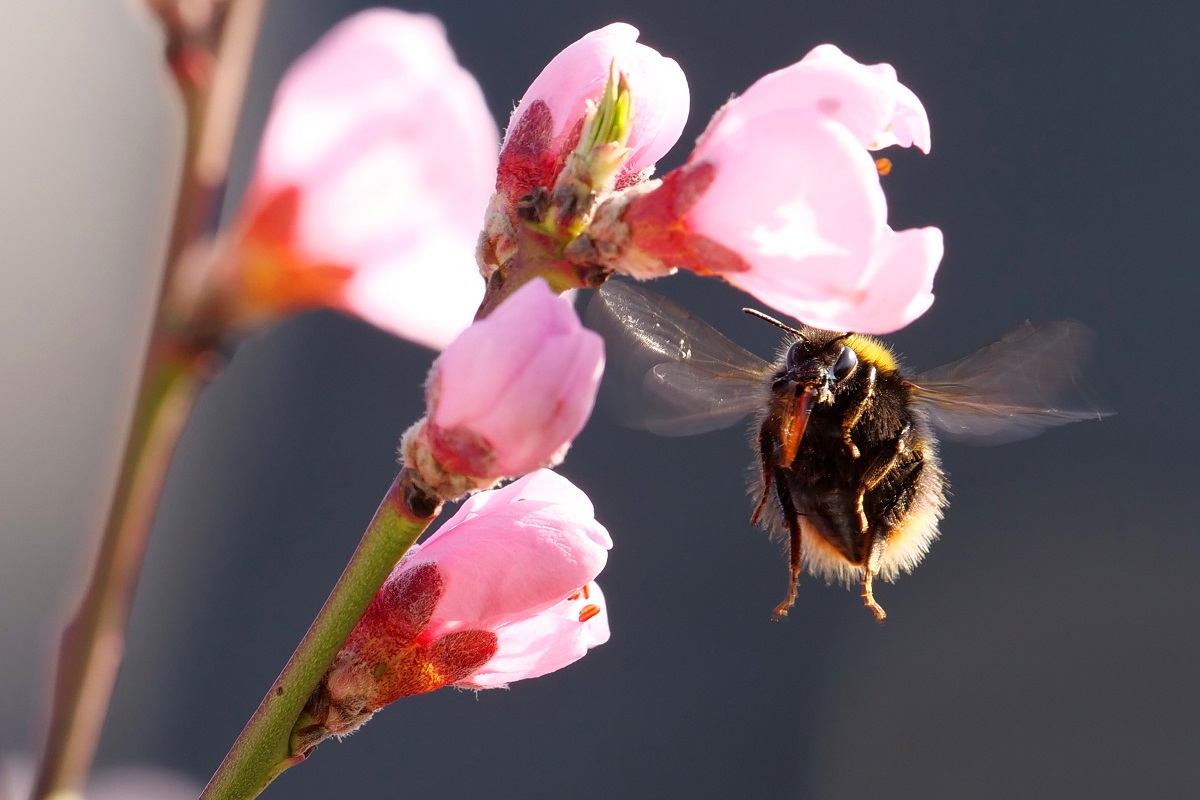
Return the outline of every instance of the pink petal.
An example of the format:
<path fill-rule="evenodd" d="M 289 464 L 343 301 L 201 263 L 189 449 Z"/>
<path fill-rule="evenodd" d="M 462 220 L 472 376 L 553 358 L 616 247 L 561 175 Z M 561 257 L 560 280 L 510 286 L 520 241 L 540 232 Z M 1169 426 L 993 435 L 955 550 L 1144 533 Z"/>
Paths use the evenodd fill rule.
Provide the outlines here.
<path fill-rule="evenodd" d="M 473 251 L 496 171 L 498 134 L 476 80 L 456 63 L 440 23 L 430 16 L 377 8 L 351 17 L 334 28 L 289 69 L 278 89 L 248 194 L 253 200 L 294 185 L 300 189 L 300 210 L 289 245 L 297 258 L 388 274 L 352 282 L 344 298 L 336 303 L 390 329 L 431 344 L 442 344 L 468 322 L 459 288 L 470 284 L 469 296 L 480 296 Z M 436 317 L 445 312 L 439 331 L 411 321 L 412 314 Z M 376 290 L 399 294 L 400 300 L 370 298 Z"/>
<path fill-rule="evenodd" d="M 570 133 L 582 118 L 588 100 L 595 101 L 600 95 L 608 77 L 611 63 L 615 60 L 617 69 L 626 75 L 634 97 L 635 118 L 628 145 L 634 151 L 626 169 L 639 171 L 652 165 L 668 151 L 678 139 L 686 122 L 690 97 L 685 76 L 677 62 L 644 45 L 637 44 L 638 29 L 624 23 L 614 23 L 586 35 L 556 55 L 529 87 L 511 118 L 504 143 L 535 99 L 545 101 L 552 116 L 552 135 L 557 140 Z"/>
<path fill-rule="evenodd" d="M 692 159 L 712 161 L 717 167 L 715 179 L 687 217 L 688 227 L 739 253 L 752 267 L 750 271 L 726 274 L 729 281 L 770 305 L 785 311 L 790 299 L 835 296 L 857 286 L 886 218 L 886 205 L 874 162 L 844 127 L 820 115 L 797 111 L 775 111 L 744 118 L 737 107 L 728 109 L 699 145 Z"/>
<path fill-rule="evenodd" d="M 566 479 L 552 479 L 539 472 L 538 477 L 518 486 L 507 498 L 494 498 L 462 508 L 410 558 L 435 562 L 446 586 L 430 627 L 441 633 L 443 627 L 494 628 L 510 620 L 544 611 L 596 577 L 606 562 L 611 541 L 605 528 L 590 516 L 590 503 L 579 503 L 577 492 L 553 485 Z M 557 493 L 567 501 L 560 504 L 546 501 Z M 528 488 L 531 492 L 530 501 L 524 501 L 520 492 Z"/>
<path fill-rule="evenodd" d="M 801 61 L 760 78 L 735 101 L 745 114 L 752 114 L 774 109 L 789 108 L 800 109 L 828 116 L 847 128 L 863 146 L 869 145 L 890 122 L 896 103 L 896 82 L 894 70 L 888 65 L 878 65 L 879 69 L 864 66 L 853 60 L 832 44 L 817 46 Z"/>
<path fill-rule="evenodd" d="M 753 84 L 737 101 L 745 114 L 775 108 L 805 109 L 828 116 L 846 127 L 864 147 L 876 149 L 895 144 L 906 146 L 915 144 L 927 153 L 929 149 L 929 122 L 923 107 L 914 93 L 897 81 L 895 71 L 890 64 L 864 65 L 849 57 L 833 44 L 822 44 L 810 51 L 801 61 L 765 76 Z"/>
<path fill-rule="evenodd" d="M 588 496 L 566 478 L 549 469 L 538 469 L 500 488 L 474 494 L 464 501 L 454 517 L 467 519 L 511 503 L 520 503 L 526 508 L 541 508 L 547 506 L 559 506 L 582 519 L 594 516 L 594 509 Z M 607 549 L 611 547 L 611 541 L 606 537 L 596 541 Z M 426 544 L 437 538 L 440 533 L 441 528 L 427 540 Z"/>
<path fill-rule="evenodd" d="M 610 637 L 605 600 L 597 584 L 590 583 L 585 596 L 581 594 L 568 599 L 538 615 L 509 623 L 497 629 L 498 647 L 496 655 L 479 671 L 462 685 L 472 688 L 496 688 L 518 680 L 541 676 L 565 667 L 583 657 L 590 648 L 606 642 Z"/>
<path fill-rule="evenodd" d="M 439 429 L 469 429 L 493 447 L 495 475 L 518 475 L 548 463 L 581 431 L 592 409 L 603 368 L 603 343 L 599 336 L 583 327 L 570 303 L 554 294 L 543 280 L 536 279 L 517 291 L 487 318 L 474 324 L 449 346 L 434 366 L 430 403 L 430 423 Z"/>
<path fill-rule="evenodd" d="M 433 421 L 444 428 L 465 425 L 493 411 L 498 397 L 540 352 L 545 338 L 572 333 L 573 308 L 552 292 L 545 280 L 535 279 L 508 298 L 490 316 L 465 330 L 439 358 L 435 368 L 439 385 L 437 401 L 431 415 Z"/>
<path fill-rule="evenodd" d="M 904 85 L 898 85 L 897 102 L 896 111 L 889 128 L 879 135 L 873 144 L 871 149 L 880 149 L 892 145 L 907 147 L 914 145 L 924 152 L 929 154 L 931 147 L 931 132 L 929 120 L 923 105 L 914 93 Z"/>
<path fill-rule="evenodd" d="M 942 232 L 934 226 L 895 232 L 887 228 L 873 256 L 862 286 L 864 296 L 860 302 L 847 307 L 839 319 L 838 329 L 880 334 L 893 332 L 905 326 L 927 311 L 933 301 L 932 282 L 944 252 Z"/>
<path fill-rule="evenodd" d="M 363 319 L 394 334 L 434 349 L 442 349 L 470 325 L 483 297 L 485 285 L 479 274 L 465 237 L 457 232 L 447 230 L 439 234 L 432 228 L 425 231 L 421 241 L 404 254 L 378 263 L 364 264 L 353 276 L 345 289 L 344 305 Z"/>

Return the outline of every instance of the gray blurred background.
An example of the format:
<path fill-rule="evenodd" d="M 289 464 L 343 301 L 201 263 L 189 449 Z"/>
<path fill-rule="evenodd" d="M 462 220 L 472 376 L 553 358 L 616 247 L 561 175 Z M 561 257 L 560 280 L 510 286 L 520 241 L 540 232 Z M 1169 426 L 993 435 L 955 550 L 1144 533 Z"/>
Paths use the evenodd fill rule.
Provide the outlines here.
<path fill-rule="evenodd" d="M 613 640 L 554 676 L 478 695 L 447 690 L 394 705 L 347 742 L 324 744 L 310 762 L 285 774 L 264 797 L 817 797 L 1178 797 L 1193 791 L 1197 744 L 1197 484 L 1196 223 L 1200 210 L 1190 138 L 1200 128 L 1198 6 L 1182 3 L 1156 13 L 1095 3 L 625 2 L 448 2 L 410 5 L 440 15 L 461 61 L 479 78 L 499 122 L 551 55 L 588 30 L 620 18 L 640 27 L 643 41 L 680 61 L 692 85 L 692 117 L 682 143 L 659 167 L 677 165 L 713 110 L 732 93 L 828 40 L 864 62 L 890 61 L 925 103 L 933 123 L 933 153 L 888 152 L 896 166 L 885 182 L 894 227 L 938 224 L 948 242 L 932 311 L 892 340 L 917 368 L 958 357 L 1025 319 L 1078 318 L 1100 334 L 1089 384 L 1119 415 L 998 449 L 944 448 L 954 490 L 942 537 L 918 572 L 878 591 L 890 618 L 880 627 L 854 593 L 805 580 L 794 612 L 783 625 L 768 620 L 786 582 L 779 548 L 749 526 L 743 479 L 752 454 L 740 430 L 666 441 L 592 421 L 561 470 L 589 492 L 617 544 L 601 581 L 609 600 Z M 168 220 L 182 125 L 159 60 L 160 36 L 133 1 L 6 0 L 0 12 L 0 554 L 0 752 L 28 751 L 44 700 L 50 645 L 84 563 L 82 550 L 106 495 Z M 432 354 L 352 320 L 324 312 L 295 320 L 245 344 L 201 401 L 182 441 L 160 512 L 99 763 L 154 762 L 206 781 L 319 607 L 393 476 L 397 437 L 421 411 L 420 383 Z M 251 83 L 232 191 L 241 191 L 273 88 L 285 66 L 359 2 L 274 2 Z M 738 312 L 747 298 L 716 282 L 683 277 L 653 287 L 690 305 L 744 346 L 772 353 L 776 332 Z"/>

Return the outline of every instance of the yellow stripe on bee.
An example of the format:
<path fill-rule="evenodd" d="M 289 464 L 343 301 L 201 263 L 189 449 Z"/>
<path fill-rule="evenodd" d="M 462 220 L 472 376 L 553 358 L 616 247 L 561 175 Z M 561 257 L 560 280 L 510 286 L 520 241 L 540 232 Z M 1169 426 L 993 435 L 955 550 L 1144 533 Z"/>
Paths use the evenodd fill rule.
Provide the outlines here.
<path fill-rule="evenodd" d="M 874 365 L 879 372 L 894 372 L 897 368 L 897 364 L 894 354 L 885 344 L 871 336 L 860 334 L 851 334 L 844 340 L 858 355 L 860 361 Z"/>

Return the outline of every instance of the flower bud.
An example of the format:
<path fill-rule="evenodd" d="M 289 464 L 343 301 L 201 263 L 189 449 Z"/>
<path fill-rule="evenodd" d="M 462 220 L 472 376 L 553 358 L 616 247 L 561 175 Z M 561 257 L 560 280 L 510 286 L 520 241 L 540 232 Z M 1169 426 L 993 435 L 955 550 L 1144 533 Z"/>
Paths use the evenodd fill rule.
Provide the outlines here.
<path fill-rule="evenodd" d="M 406 434 L 402 447 L 406 464 L 439 497 L 451 500 L 473 489 L 491 485 L 501 477 L 518 475 L 560 462 L 567 447 L 583 427 L 593 408 L 604 361 L 602 338 L 583 327 L 569 301 L 554 294 L 542 279 L 535 279 L 518 290 L 487 317 L 476 322 L 449 345 L 433 365 L 426 384 L 427 416 Z"/>
<path fill-rule="evenodd" d="M 588 649 L 609 638 L 603 598 L 593 581 L 605 565 L 612 539 L 597 521 L 587 496 L 562 476 L 541 469 L 501 489 L 482 492 L 468 499 L 450 520 L 422 544 L 414 548 L 393 571 L 346 642 L 293 732 L 293 753 L 306 753 L 326 736 L 348 734 L 380 708 L 397 699 L 451 685 L 469 688 L 492 688 L 555 671 L 581 658 Z"/>
<path fill-rule="evenodd" d="M 325 306 L 341 309 L 420 343 L 440 348 L 470 323 L 484 291 L 473 256 L 496 166 L 498 133 L 477 83 L 456 61 L 435 17 L 377 8 L 355 15 L 335 27 L 287 71 L 278 89 L 237 229 L 214 279 L 220 282 L 226 324 L 248 327 L 306 307 Z"/>
<path fill-rule="evenodd" d="M 941 232 L 934 227 L 893 232 L 886 224 L 887 209 L 876 164 L 866 148 L 895 143 L 929 147 L 928 119 L 915 95 L 898 83 L 890 65 L 861 66 L 829 44 L 820 46 L 795 65 L 765 76 L 719 111 L 684 166 L 666 176 L 659 187 L 617 200 L 616 212 L 601 208 L 596 217 L 608 222 L 609 230 L 589 234 L 620 239 L 631 273 L 652 275 L 654 264 L 687 268 L 702 274 L 717 274 L 771 306 L 819 328 L 879 333 L 896 330 L 924 312 L 932 302 L 932 279 L 942 255 Z"/>
<path fill-rule="evenodd" d="M 512 114 L 502 146 L 496 189 L 507 197 L 510 208 L 536 187 L 552 188 L 568 154 L 577 146 L 588 104 L 598 104 L 614 65 L 628 85 L 633 104 L 633 120 L 626 144 L 630 154 L 617 183 L 636 181 L 638 174 L 649 168 L 675 144 L 688 117 L 689 95 L 686 79 L 678 63 L 637 42 L 638 29 L 624 23 L 614 23 L 590 33 L 561 51 L 535 79 Z"/>

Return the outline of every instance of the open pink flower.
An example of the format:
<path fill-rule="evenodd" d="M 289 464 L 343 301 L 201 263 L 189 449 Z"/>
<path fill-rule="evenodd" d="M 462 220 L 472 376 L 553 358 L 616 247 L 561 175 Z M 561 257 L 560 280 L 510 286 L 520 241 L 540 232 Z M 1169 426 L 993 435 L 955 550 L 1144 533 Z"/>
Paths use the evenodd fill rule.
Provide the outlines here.
<path fill-rule="evenodd" d="M 861 66 L 831 45 L 821 45 L 798 63 L 764 77 L 719 111 L 684 166 L 666 176 L 659 188 L 631 199 L 622 216 L 635 251 L 669 264 L 723 277 L 765 303 L 819 328 L 880 333 L 896 330 L 924 312 L 932 302 L 932 279 L 942 255 L 941 232 L 934 227 L 893 232 L 886 224 L 886 205 L 876 165 L 867 148 L 896 143 L 929 149 L 929 123 L 916 96 L 898 82 L 890 65 Z"/>
<path fill-rule="evenodd" d="M 623 168 L 626 183 L 651 166 L 675 144 L 686 122 L 689 105 L 689 92 L 685 76 L 676 62 L 637 42 L 638 30 L 625 23 L 614 23 L 590 33 L 561 51 L 534 80 L 512 115 L 502 146 L 497 190 L 506 195 L 512 207 L 536 186 L 551 187 L 569 154 L 578 141 L 588 101 L 598 100 L 614 62 L 617 70 L 624 74 L 631 88 L 635 115 L 627 146 L 633 152 Z"/>
<path fill-rule="evenodd" d="M 554 294 L 540 277 L 520 288 L 487 318 L 476 322 L 446 348 L 431 369 L 426 388 L 428 418 L 405 446 L 406 462 L 425 472 L 430 457 L 439 471 L 492 481 L 558 463 L 572 440 L 584 426 L 592 410 L 604 364 L 603 340 L 583 326 L 569 301 Z"/>
<path fill-rule="evenodd" d="M 495 174 L 498 132 L 475 79 L 456 62 L 441 25 L 434 17 L 376 8 L 356 15 L 336 26 L 288 70 L 277 91 L 244 208 L 242 229 L 235 245 L 245 316 L 270 316 L 297 308 L 325 305 L 343 309 L 408 338 L 439 348 L 470 323 L 484 291 L 474 259 L 474 249 Z"/>
<path fill-rule="evenodd" d="M 330 714 L 317 722 L 327 733 L 343 734 L 379 708 L 403 696 L 427 692 L 448 684 L 471 688 L 491 688 L 553 672 L 581 658 L 589 648 L 605 642 L 609 634 L 603 598 L 593 581 L 605 565 L 612 542 L 586 495 L 565 478 L 541 469 L 503 488 L 477 494 L 424 543 L 413 549 L 391 574 L 348 639 L 326 679 L 323 702 L 310 705 Z"/>

